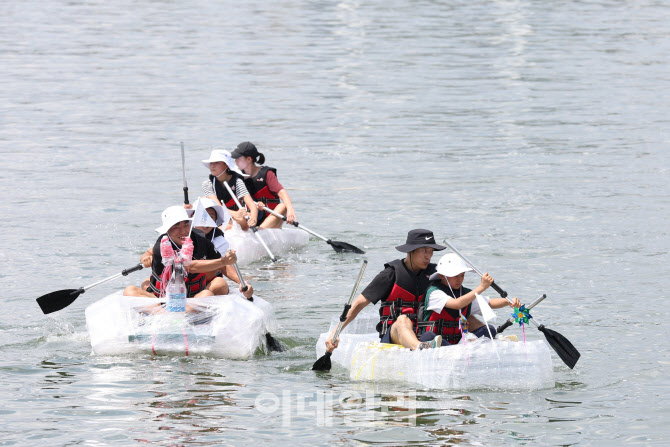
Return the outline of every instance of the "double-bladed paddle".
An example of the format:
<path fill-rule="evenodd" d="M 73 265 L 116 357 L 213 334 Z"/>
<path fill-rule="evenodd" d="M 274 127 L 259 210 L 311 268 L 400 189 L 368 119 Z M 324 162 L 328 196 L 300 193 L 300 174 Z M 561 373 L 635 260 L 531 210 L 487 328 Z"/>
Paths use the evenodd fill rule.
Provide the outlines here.
<path fill-rule="evenodd" d="M 572 369 L 576 364 L 581 355 L 578 350 L 574 347 L 570 341 L 561 334 L 548 328 L 532 319 L 531 321 L 536 325 L 537 329 L 543 333 L 547 341 L 567 366 Z M 483 276 L 483 273 L 462 254 L 447 240 L 442 241 L 475 271 L 478 275 Z M 507 299 L 510 303 L 512 302 L 507 296 L 508 294 L 494 282 L 491 286 L 498 292 L 501 297 Z"/>
<path fill-rule="evenodd" d="M 254 227 L 250 227 L 253 232 L 270 257 L 273 263 L 278 261 L 271 251 L 258 232 L 257 226 L 252 226 Z M 223 181 L 222 183 L 225 187 L 233 199 L 240 210 L 243 208 L 239 201 L 235 193 L 234 194 L 227 182 Z M 245 216 L 246 220 L 248 221 L 250 217 Z"/>
<path fill-rule="evenodd" d="M 292 225 L 317 237 L 321 239 L 330 245 L 337 253 L 344 252 L 351 252 L 361 254 L 366 252 L 350 244 L 345 242 L 335 241 L 328 239 L 305 227 L 297 222 L 293 222 Z M 268 207 L 264 207 L 264 211 L 268 212 L 273 215 L 283 220 L 283 221 L 287 221 L 286 216 L 276 212 Z"/>
<path fill-rule="evenodd" d="M 44 295 L 36 299 L 36 300 L 44 314 L 47 314 L 61 310 L 73 303 L 79 295 L 83 294 L 87 290 L 122 276 L 126 276 L 130 273 L 144 269 L 143 265 L 140 263 L 133 267 L 126 269 L 121 272 L 102 280 L 87 286 L 76 289 L 67 289 L 55 291 Z"/>
<path fill-rule="evenodd" d="M 511 317 L 503 324 L 497 328 L 497 333 L 501 333 L 515 322 L 515 318 Z M 525 308 L 529 311 L 546 298 L 546 294 L 543 294 L 543 295 Z"/>
<path fill-rule="evenodd" d="M 368 260 L 364 260 L 353 290 L 349 299 L 340 317 L 340 321 L 332 338 L 335 342 L 339 336 L 341 330 L 344 322 L 351 307 L 351 304 L 353 300 L 367 265 Z M 330 358 L 333 352 L 327 352 L 313 364 L 312 370 L 319 371 L 329 371 L 332 366 Z"/>
<path fill-rule="evenodd" d="M 284 350 L 279 342 L 268 332 L 266 334 L 266 340 L 268 347 L 270 351 L 283 352 Z M 239 279 L 242 286 L 242 290 L 243 292 L 248 290 L 248 285 L 247 285 L 237 264 L 238 263 L 234 263 L 233 265 L 235 269 Z M 253 296 L 247 299 L 250 301 L 253 302 Z"/>

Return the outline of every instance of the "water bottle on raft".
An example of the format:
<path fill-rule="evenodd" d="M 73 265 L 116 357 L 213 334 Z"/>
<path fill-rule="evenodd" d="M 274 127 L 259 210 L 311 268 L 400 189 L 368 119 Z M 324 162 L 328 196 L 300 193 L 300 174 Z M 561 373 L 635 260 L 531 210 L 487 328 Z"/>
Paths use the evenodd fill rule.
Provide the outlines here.
<path fill-rule="evenodd" d="M 169 312 L 173 312 L 184 313 L 186 309 L 186 287 L 184 279 L 184 270 L 182 261 L 179 256 L 173 259 L 173 273 L 166 288 L 166 296 L 167 300 L 166 305 L 166 310 Z"/>

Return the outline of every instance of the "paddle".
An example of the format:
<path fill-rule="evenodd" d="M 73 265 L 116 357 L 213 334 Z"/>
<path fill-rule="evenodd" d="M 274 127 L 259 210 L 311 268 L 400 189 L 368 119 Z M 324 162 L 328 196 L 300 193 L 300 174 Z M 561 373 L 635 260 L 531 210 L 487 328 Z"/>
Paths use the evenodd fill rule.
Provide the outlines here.
<path fill-rule="evenodd" d="M 547 341 L 567 366 L 572 369 L 575 365 L 581 355 L 568 339 L 561 334 L 548 328 L 532 319 L 531 321 L 535 324 L 538 330 L 544 334 Z M 483 276 L 482 272 L 475 266 L 450 243 L 446 238 L 443 242 L 475 271 L 478 275 Z M 510 303 L 512 302 L 507 296 L 507 292 L 494 283 L 491 285 L 500 295 L 501 297 L 507 299 Z"/>
<path fill-rule="evenodd" d="M 276 257 L 274 256 L 258 232 L 257 226 L 252 226 L 254 227 L 250 227 L 253 232 L 268 254 L 273 262 L 277 261 Z M 243 208 L 239 201 L 236 195 L 235 195 L 226 181 L 223 181 L 222 183 L 228 191 L 231 196 L 240 210 Z M 249 216 L 244 216 L 247 221 L 249 220 Z"/>
<path fill-rule="evenodd" d="M 505 323 L 497 328 L 497 333 L 500 333 L 510 326 L 515 322 L 515 318 L 511 317 L 513 318 L 508 319 Z M 530 310 L 546 298 L 546 294 L 544 294 L 528 306 L 526 306 L 526 309 Z"/>
<path fill-rule="evenodd" d="M 353 290 L 349 299 L 340 317 L 340 321 L 332 338 L 335 342 L 338 338 L 344 322 L 346 319 L 358 287 L 360 283 L 368 262 L 367 260 L 364 260 Z M 327 352 L 313 364 L 312 370 L 317 371 L 329 371 L 332 366 L 330 358 L 333 352 Z"/>
<path fill-rule="evenodd" d="M 87 290 L 122 276 L 126 276 L 130 273 L 143 269 L 143 264 L 137 264 L 136 266 L 126 269 L 119 273 L 92 284 L 78 289 L 67 289 L 55 291 L 44 295 L 36 299 L 36 300 L 44 314 L 47 314 L 61 310 L 73 303 L 79 295 L 83 294 Z"/>
<path fill-rule="evenodd" d="M 283 352 L 284 350 L 279 342 L 268 332 L 266 335 L 266 340 L 268 347 L 270 351 Z M 239 279 L 242 286 L 242 290 L 243 292 L 248 290 L 248 287 L 236 262 L 233 265 L 235 269 Z M 253 296 L 247 299 L 253 303 Z"/>
<path fill-rule="evenodd" d="M 330 245 L 331 245 L 334 250 L 339 253 L 342 252 L 351 252 L 361 254 L 366 252 L 352 245 L 345 242 L 335 241 L 328 239 L 305 227 L 297 222 L 293 222 L 292 225 L 317 237 L 321 239 Z M 272 210 L 268 207 L 264 207 L 264 211 L 268 212 L 273 215 L 285 221 L 287 220 L 286 216 L 280 214 Z"/>
<path fill-rule="evenodd" d="M 188 188 L 185 173 L 185 162 L 184 149 L 184 145 L 182 141 L 181 144 L 181 151 L 182 165 L 183 181 L 184 185 L 183 189 L 184 193 L 184 204 L 188 205 L 189 204 L 188 195 Z"/>

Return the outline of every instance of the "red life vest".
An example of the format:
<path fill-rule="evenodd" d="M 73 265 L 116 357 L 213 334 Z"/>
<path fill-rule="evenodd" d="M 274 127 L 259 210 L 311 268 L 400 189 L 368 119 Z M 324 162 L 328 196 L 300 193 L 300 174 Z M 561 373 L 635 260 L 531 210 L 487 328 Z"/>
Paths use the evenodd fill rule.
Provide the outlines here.
<path fill-rule="evenodd" d="M 270 208 L 274 210 L 281 201 L 280 201 L 279 197 L 271 192 L 267 184 L 267 175 L 268 171 L 272 171 L 276 176 L 276 169 L 271 167 L 262 166 L 256 176 L 245 179 L 246 186 L 255 201 L 261 201 Z"/>
<path fill-rule="evenodd" d="M 228 209 L 236 212 L 239 208 L 236 203 L 233 197 L 228 192 L 228 191 L 220 181 L 210 174 L 209 179 L 213 186 L 216 195 L 220 202 Z M 238 173 L 231 171 L 231 178 L 227 182 L 232 191 L 236 194 L 237 179 L 243 179 Z"/>
<path fill-rule="evenodd" d="M 403 260 L 399 259 L 386 264 L 385 267 L 389 267 L 393 269 L 395 274 L 395 281 L 392 289 L 388 296 L 381 304 L 379 312 L 380 316 L 380 321 L 376 327 L 381 337 L 387 333 L 392 325 L 400 315 L 407 315 L 413 323 L 413 326 L 416 331 L 416 322 L 419 305 L 422 301 L 429 282 L 429 276 L 436 271 L 436 265 L 431 263 L 426 269 L 421 271 L 417 276 L 412 273 L 406 268 Z"/>
<path fill-rule="evenodd" d="M 185 280 L 185 284 L 187 289 L 187 297 L 190 298 L 194 296 L 206 287 L 206 273 L 198 273 L 190 274 L 190 272 Z M 150 282 L 149 290 L 157 296 L 160 296 L 160 290 L 164 288 L 160 277 L 156 277 L 152 271 L 152 277 L 154 280 Z M 166 280 L 169 281 L 172 273 L 171 269 Z"/>
<path fill-rule="evenodd" d="M 461 331 L 459 327 L 460 315 L 467 319 L 471 312 L 472 302 L 462 309 L 452 309 L 444 307 L 440 312 L 430 311 L 423 316 L 424 321 L 417 324 L 420 332 L 429 331 L 442 336 L 444 340 L 451 344 L 455 344 L 459 343 L 462 337 Z M 426 294 L 426 301 L 425 306 L 429 305 L 427 301 L 432 289 L 441 290 L 449 296 L 455 297 L 449 288 L 438 280 L 431 282 Z M 457 298 L 470 292 L 470 289 L 462 288 L 462 293 L 458 294 Z"/>

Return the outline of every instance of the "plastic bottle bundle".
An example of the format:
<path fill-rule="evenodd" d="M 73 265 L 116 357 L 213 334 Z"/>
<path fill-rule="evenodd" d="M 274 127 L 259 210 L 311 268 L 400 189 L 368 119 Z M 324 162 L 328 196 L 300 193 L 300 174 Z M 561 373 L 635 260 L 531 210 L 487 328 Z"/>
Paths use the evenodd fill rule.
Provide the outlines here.
<path fill-rule="evenodd" d="M 164 235 L 161 240 L 160 247 L 161 256 L 163 265 L 167 267 L 173 263 L 175 257 L 175 253 L 172 247 L 172 244 L 167 235 Z"/>

